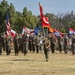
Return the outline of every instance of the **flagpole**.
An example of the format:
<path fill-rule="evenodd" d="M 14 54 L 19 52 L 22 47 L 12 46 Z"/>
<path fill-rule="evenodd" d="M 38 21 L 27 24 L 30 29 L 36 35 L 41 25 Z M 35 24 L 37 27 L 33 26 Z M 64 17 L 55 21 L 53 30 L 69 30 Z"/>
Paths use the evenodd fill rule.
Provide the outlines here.
<path fill-rule="evenodd" d="M 46 33 L 48 37 L 48 28 L 46 28 Z"/>
<path fill-rule="evenodd" d="M 40 1 L 38 4 L 40 5 Z"/>
<path fill-rule="evenodd" d="M 43 32 L 45 38 L 45 30 L 43 26 Z"/>

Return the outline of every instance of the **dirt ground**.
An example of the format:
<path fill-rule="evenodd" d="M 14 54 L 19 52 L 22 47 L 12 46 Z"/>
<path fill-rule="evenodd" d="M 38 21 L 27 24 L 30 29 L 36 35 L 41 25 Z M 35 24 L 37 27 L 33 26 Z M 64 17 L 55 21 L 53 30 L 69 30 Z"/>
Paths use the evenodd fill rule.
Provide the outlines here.
<path fill-rule="evenodd" d="M 49 56 L 49 61 L 47 62 L 45 61 L 45 57 L 43 52 L 40 52 L 39 54 L 31 52 L 32 53 L 28 52 L 29 53 L 25 56 L 20 52 L 18 56 L 15 56 L 14 52 L 12 52 L 8 57 L 4 51 L 2 55 L 0 55 L 0 75 L 75 75 L 75 55 L 73 55 L 70 53 L 66 54 L 57 52 L 54 54 L 50 53 Z"/>

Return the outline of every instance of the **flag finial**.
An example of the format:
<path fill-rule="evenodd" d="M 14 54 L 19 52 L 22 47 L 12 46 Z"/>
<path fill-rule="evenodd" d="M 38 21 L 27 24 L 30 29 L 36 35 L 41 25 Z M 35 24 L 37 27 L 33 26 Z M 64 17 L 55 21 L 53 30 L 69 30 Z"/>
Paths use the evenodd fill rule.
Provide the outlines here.
<path fill-rule="evenodd" d="M 40 5 L 40 1 L 38 4 Z"/>

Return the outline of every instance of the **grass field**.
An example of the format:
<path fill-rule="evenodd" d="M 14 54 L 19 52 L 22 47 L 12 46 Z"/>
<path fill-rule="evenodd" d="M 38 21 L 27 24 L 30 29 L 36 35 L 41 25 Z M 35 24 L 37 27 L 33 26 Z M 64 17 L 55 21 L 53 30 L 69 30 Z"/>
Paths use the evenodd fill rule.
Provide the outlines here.
<path fill-rule="evenodd" d="M 18 56 L 15 56 L 13 52 L 8 56 L 7 57 L 4 51 L 3 53 L 0 57 L 0 75 L 75 75 L 75 55 L 73 55 L 70 53 L 67 54 L 67 55 L 63 53 L 59 54 L 61 53 L 57 52 L 55 54 L 51 54 L 51 52 L 49 56 L 49 61 L 47 62 L 45 61 L 45 57 L 43 52 L 38 54 L 37 53 L 27 52 L 29 53 L 25 56 L 21 53 L 20 52 Z"/>

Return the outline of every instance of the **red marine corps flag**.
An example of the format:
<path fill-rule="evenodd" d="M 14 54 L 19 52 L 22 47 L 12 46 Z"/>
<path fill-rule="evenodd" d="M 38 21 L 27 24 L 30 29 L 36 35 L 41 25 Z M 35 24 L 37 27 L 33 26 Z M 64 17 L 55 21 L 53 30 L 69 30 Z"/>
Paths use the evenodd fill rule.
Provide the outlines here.
<path fill-rule="evenodd" d="M 40 14 L 42 22 L 42 27 L 47 27 L 51 33 L 52 31 L 53 33 L 53 30 L 50 26 L 48 19 L 48 17 L 45 17 L 43 13 L 43 9 L 41 4 L 40 6 L 40 2 L 39 4 Z"/>

